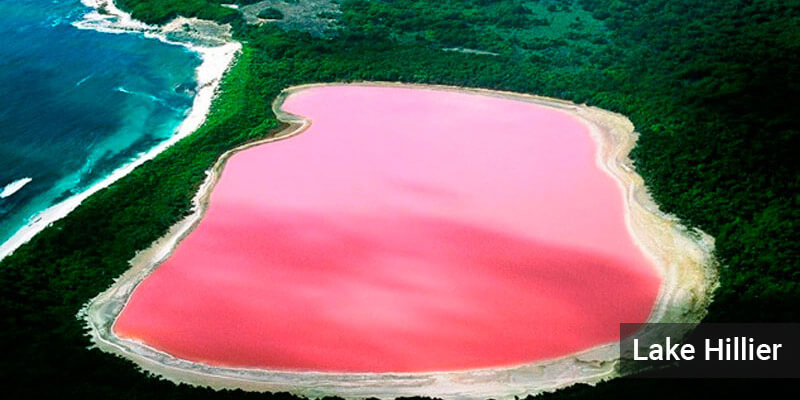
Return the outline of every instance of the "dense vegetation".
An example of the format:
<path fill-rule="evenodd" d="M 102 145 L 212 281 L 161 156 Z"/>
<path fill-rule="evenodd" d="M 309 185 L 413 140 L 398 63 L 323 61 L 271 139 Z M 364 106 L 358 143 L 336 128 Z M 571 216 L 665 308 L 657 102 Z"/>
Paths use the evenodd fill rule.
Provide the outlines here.
<path fill-rule="evenodd" d="M 281 11 L 275 8 L 270 7 L 265 9 L 258 13 L 258 17 L 260 18 L 267 19 L 281 19 L 285 16 L 284 15 Z"/>
<path fill-rule="evenodd" d="M 239 13 L 235 10 L 221 6 L 220 3 L 233 3 L 233 1 L 227 2 L 222 2 L 211 0 L 180 0 L 158 1 L 126 0 L 114 0 L 115 4 L 122 9 L 130 12 L 133 17 L 140 20 L 156 24 L 163 24 L 180 15 L 187 17 L 194 17 L 222 22 L 230 22 L 239 19 Z"/>
<path fill-rule="evenodd" d="M 145 377 L 125 361 L 86 347 L 89 343 L 75 314 L 86 301 L 109 286 L 137 250 L 147 246 L 190 210 L 190 200 L 204 177 L 204 171 L 228 148 L 269 135 L 279 127 L 269 108 L 272 99 L 285 87 L 306 82 L 372 80 L 440 83 L 528 92 L 585 102 L 628 115 L 643 135 L 632 156 L 662 208 L 716 237 L 722 284 L 707 319 L 717 321 L 798 321 L 800 266 L 797 247 L 800 218 L 800 176 L 794 158 L 800 123 L 793 101 L 800 93 L 800 2 L 791 0 L 578 0 L 574 1 L 454 0 L 433 2 L 416 0 L 343 0 L 337 29 L 327 40 L 299 32 L 285 32 L 272 25 L 246 25 L 235 11 L 211 0 L 116 0 L 139 19 L 160 24 L 179 14 L 230 22 L 246 48 L 223 82 L 223 94 L 216 100 L 207 123 L 200 130 L 88 200 L 65 219 L 57 222 L 0 264 L 0 314 L 5 351 L 0 368 L 8 392 L 29 397 L 38 394 L 125 398 L 172 398 L 237 397 L 246 394 L 180 387 Z M 580 398 L 593 395 L 677 397 L 698 386 L 688 382 L 619 380 L 590 389 L 582 385 L 557 393 L 555 397 Z M 751 382 L 704 382 L 710 395 L 745 390 Z"/>

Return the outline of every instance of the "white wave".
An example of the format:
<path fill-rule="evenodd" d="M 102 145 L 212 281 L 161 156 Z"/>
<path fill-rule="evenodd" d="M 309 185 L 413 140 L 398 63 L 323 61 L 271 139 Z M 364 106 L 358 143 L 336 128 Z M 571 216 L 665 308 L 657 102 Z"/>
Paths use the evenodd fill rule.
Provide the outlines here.
<path fill-rule="evenodd" d="M 120 87 L 115 88 L 116 91 L 130 95 L 143 97 L 148 99 L 165 107 L 174 111 L 180 111 L 180 109 L 171 105 L 165 100 L 159 97 L 143 92 L 138 92 L 130 90 L 120 86 Z"/>
<path fill-rule="evenodd" d="M 88 80 L 92 77 L 93 77 L 93 74 L 91 74 L 78 81 L 75 85 L 76 88 Z"/>
<path fill-rule="evenodd" d="M 5 186 L 0 194 L 0 198 L 6 198 L 12 195 L 21 189 L 30 182 L 33 180 L 29 177 L 24 177 L 26 178 L 19 179 L 10 183 Z"/>

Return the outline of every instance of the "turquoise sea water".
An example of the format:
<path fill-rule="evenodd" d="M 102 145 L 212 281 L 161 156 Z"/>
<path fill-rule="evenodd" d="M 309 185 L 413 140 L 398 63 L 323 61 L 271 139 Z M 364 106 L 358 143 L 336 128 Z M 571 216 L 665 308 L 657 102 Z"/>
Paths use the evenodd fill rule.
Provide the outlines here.
<path fill-rule="evenodd" d="M 191 105 L 195 85 L 194 70 L 200 63 L 199 57 L 183 47 L 167 44 L 135 34 L 113 34 L 79 29 L 71 25 L 90 10 L 76 0 L 16 0 L 0 2 L 0 139 L 0 243 L 5 241 L 39 212 L 85 189 L 170 136 L 183 119 Z"/>

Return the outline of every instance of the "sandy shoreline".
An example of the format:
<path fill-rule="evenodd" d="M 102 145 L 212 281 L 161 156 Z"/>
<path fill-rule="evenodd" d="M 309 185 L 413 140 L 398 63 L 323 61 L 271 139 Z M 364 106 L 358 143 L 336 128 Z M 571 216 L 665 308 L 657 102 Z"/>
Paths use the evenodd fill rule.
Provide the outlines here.
<path fill-rule="evenodd" d="M 82 0 L 83 4 L 96 10 L 103 9 L 104 13 L 97 11 L 87 13 L 84 19 L 73 24 L 79 29 L 87 29 L 110 33 L 136 33 L 171 44 L 183 46 L 200 55 L 202 61 L 195 71 L 195 78 L 197 82 L 197 91 L 188 114 L 171 137 L 116 170 L 86 190 L 42 211 L 30 219 L 30 221 L 0 246 L 0 261 L 52 223 L 66 216 L 87 198 L 98 191 L 114 183 L 140 165 L 149 160 L 197 129 L 204 123 L 213 99 L 223 75 L 232 63 L 235 55 L 242 46 L 225 35 L 210 38 L 196 37 L 197 41 L 216 45 L 212 47 L 199 45 L 191 42 L 175 41 L 166 38 L 172 29 L 179 29 L 184 23 L 197 24 L 197 20 L 182 19 L 172 28 L 154 27 L 132 19 L 129 14 L 123 12 L 115 7 L 112 0 Z"/>
<path fill-rule="evenodd" d="M 392 398 L 399 396 L 423 395 L 450 398 L 509 398 L 553 390 L 579 382 L 591 384 L 617 376 L 618 343 L 614 342 L 560 358 L 507 367 L 448 372 L 416 373 L 333 373 L 293 372 L 217 367 L 181 360 L 137 342 L 116 337 L 111 328 L 136 286 L 169 255 L 182 238 L 186 237 L 202 218 L 211 192 L 227 159 L 234 154 L 247 148 L 296 135 L 309 126 L 309 120 L 280 111 L 281 104 L 287 95 L 326 83 L 288 88 L 273 102 L 273 109 L 280 120 L 290 125 L 279 136 L 253 143 L 228 151 L 215 163 L 194 199 L 194 212 L 175 226 L 163 237 L 131 260 L 131 268 L 117 280 L 113 286 L 90 301 L 78 316 L 86 320 L 94 344 L 103 350 L 128 358 L 144 369 L 168 380 L 216 388 L 238 388 L 257 391 L 287 391 L 305 396 L 337 395 L 347 398 L 379 397 Z M 523 94 L 443 86 L 411 85 L 396 83 L 357 83 L 361 85 L 379 85 L 457 91 L 529 102 L 557 109 L 576 117 L 587 125 L 598 148 L 596 164 L 614 178 L 623 193 L 627 210 L 626 224 L 633 238 L 659 270 L 663 278 L 662 286 L 649 320 L 653 322 L 699 322 L 704 315 L 716 282 L 716 270 L 712 257 L 713 239 L 701 232 L 689 232 L 672 217 L 661 213 L 647 192 L 642 178 L 634 172 L 628 154 L 635 144 L 638 135 L 628 118 L 598 108 L 576 105 L 567 101 Z"/>

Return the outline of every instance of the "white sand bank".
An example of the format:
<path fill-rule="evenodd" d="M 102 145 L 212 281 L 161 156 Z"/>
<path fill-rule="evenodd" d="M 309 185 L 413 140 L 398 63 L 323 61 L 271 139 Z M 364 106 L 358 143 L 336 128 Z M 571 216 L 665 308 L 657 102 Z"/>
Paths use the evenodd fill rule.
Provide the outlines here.
<path fill-rule="evenodd" d="M 26 185 L 32 181 L 33 179 L 29 177 L 25 177 L 11 182 L 5 185 L 0 192 L 0 198 L 4 198 L 9 197 L 14 194 L 20 190 Z"/>

